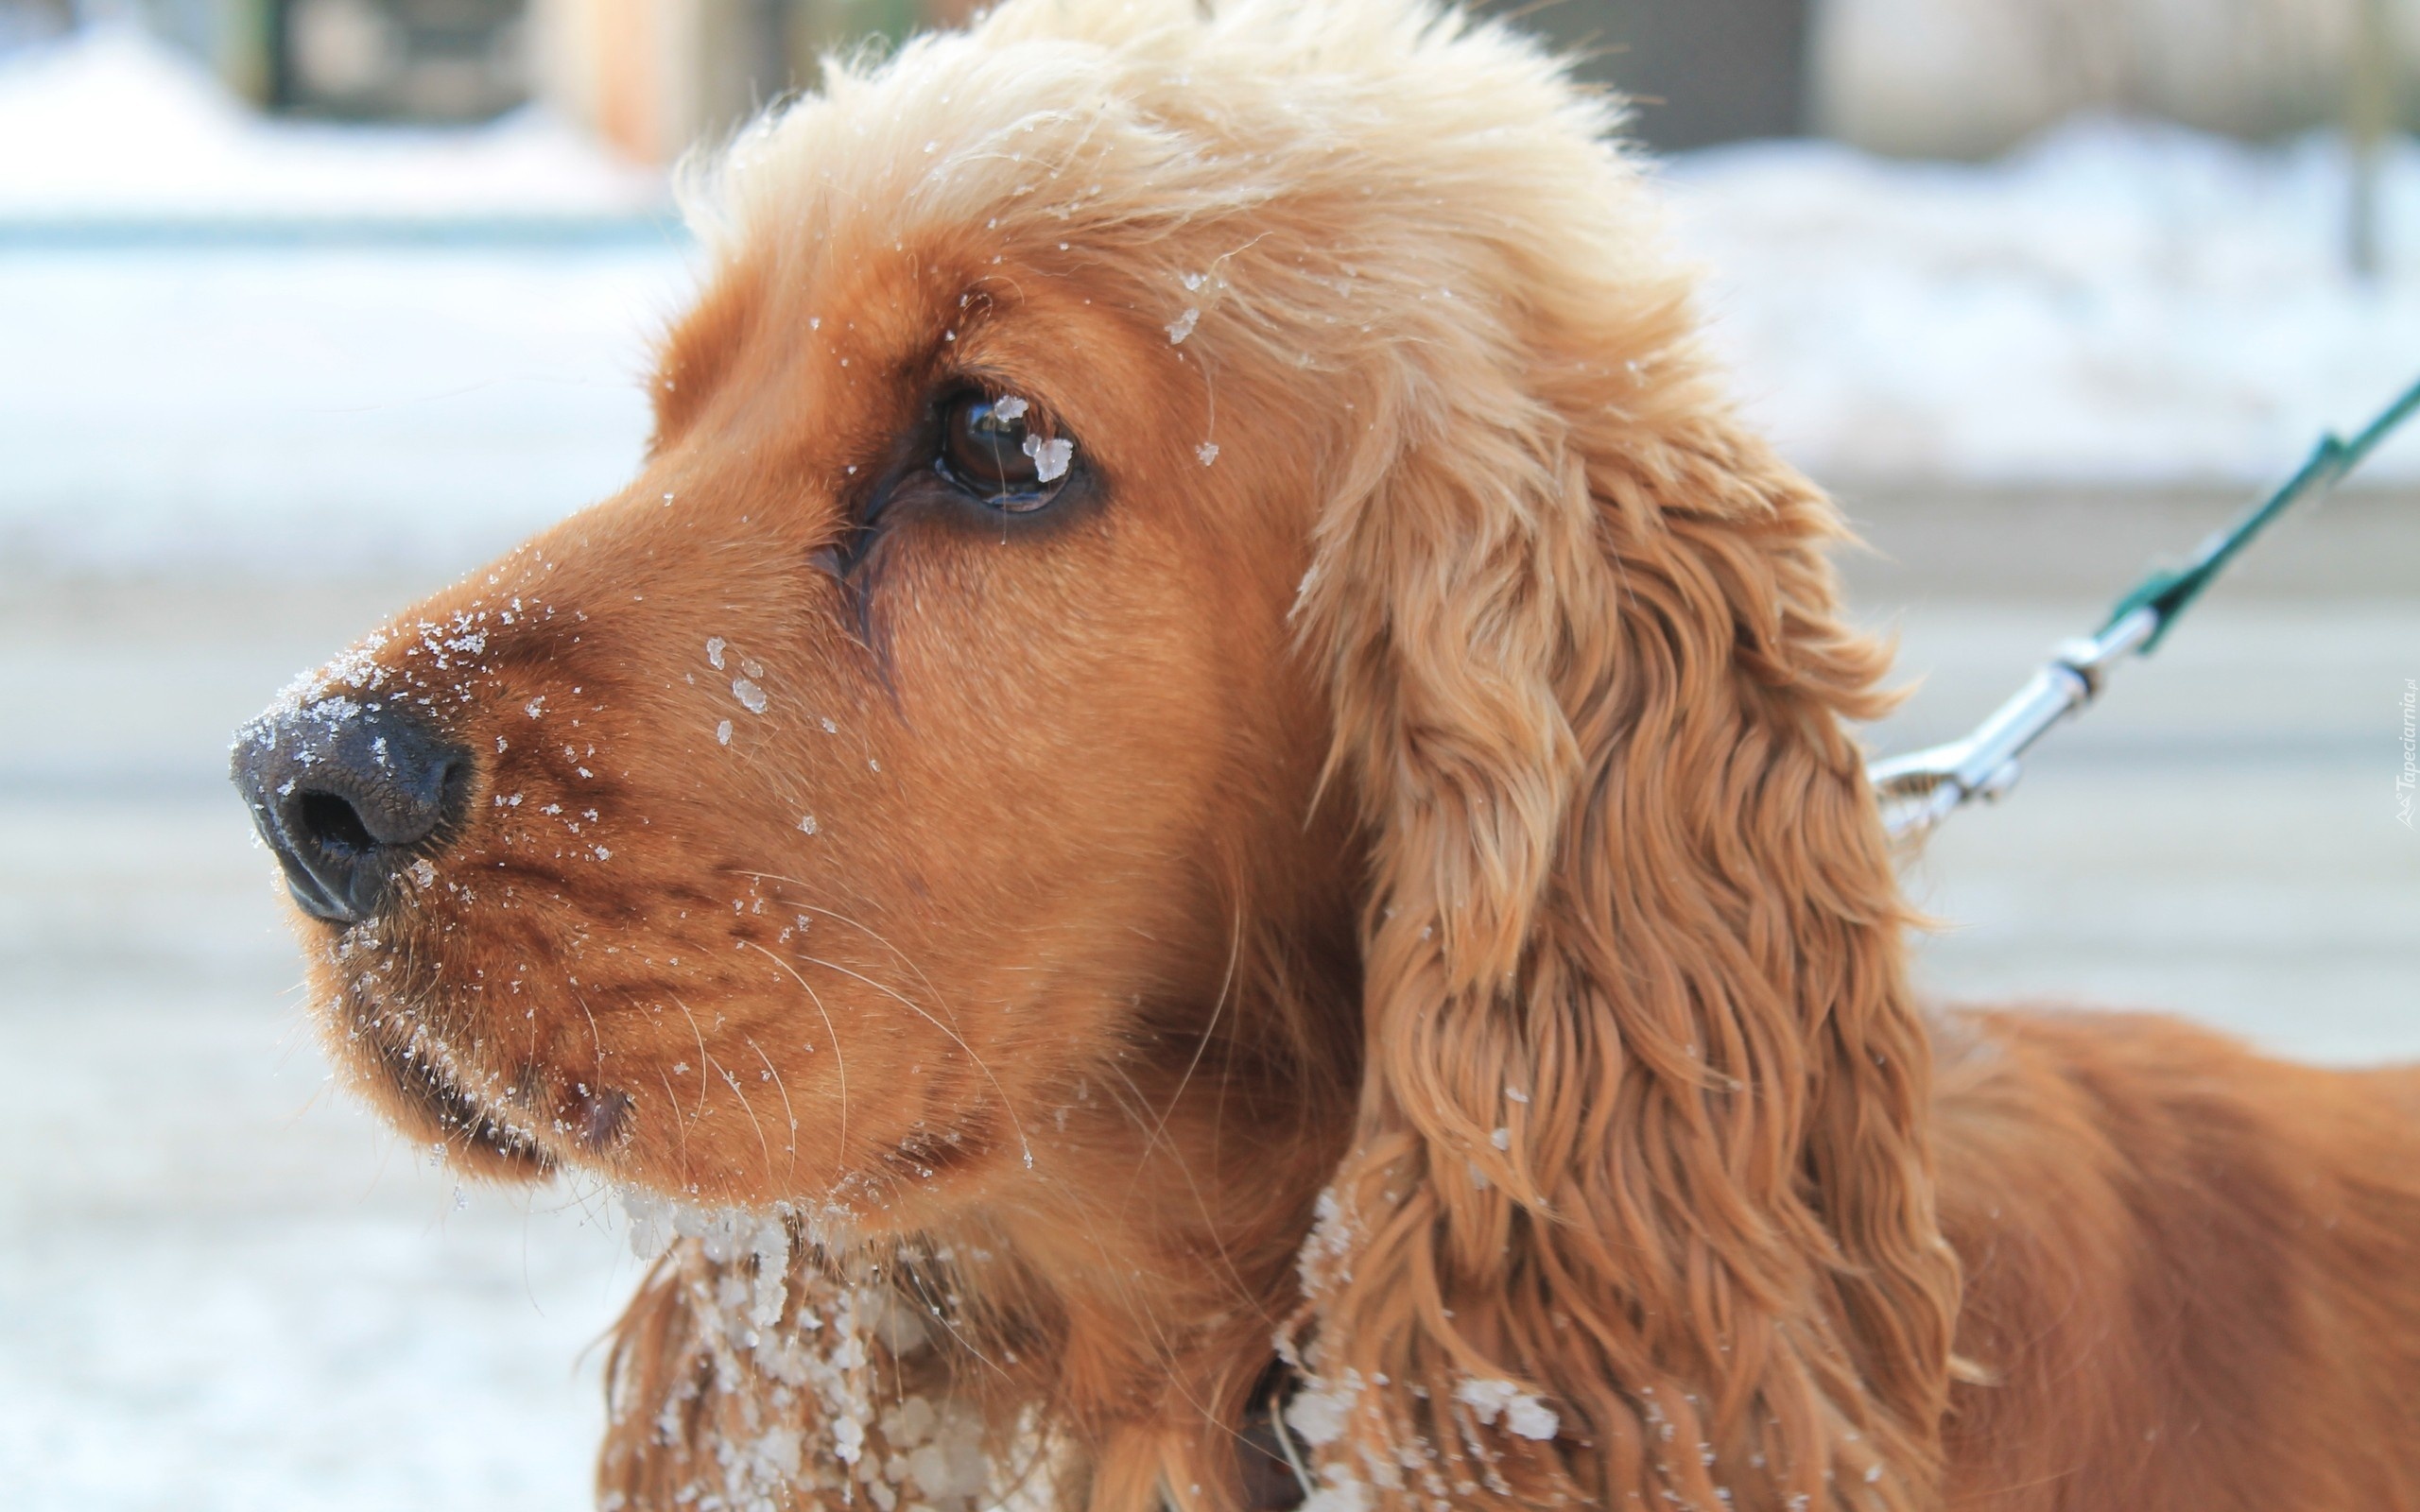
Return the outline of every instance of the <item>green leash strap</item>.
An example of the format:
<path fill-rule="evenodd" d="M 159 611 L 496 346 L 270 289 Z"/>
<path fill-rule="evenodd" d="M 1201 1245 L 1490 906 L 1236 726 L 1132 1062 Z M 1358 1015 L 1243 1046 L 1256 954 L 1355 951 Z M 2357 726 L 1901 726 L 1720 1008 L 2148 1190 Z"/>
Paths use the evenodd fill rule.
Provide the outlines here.
<path fill-rule="evenodd" d="M 2333 489 L 2420 408 L 2420 382 L 2416 382 L 2349 441 L 2326 433 L 2293 475 L 2235 524 L 2208 539 L 2186 567 L 2154 569 L 2119 599 L 2094 636 L 2063 644 L 2025 686 L 1965 738 L 1871 765 L 1868 771 L 1893 839 L 1918 840 L 1950 813 L 1978 798 L 1996 799 L 2012 789 L 2021 773 L 2019 760 L 2041 736 L 2096 698 L 2115 664 L 2130 656 L 2148 655 L 2216 576 L 2269 524 L 2300 502 Z"/>
<path fill-rule="evenodd" d="M 2349 442 L 2331 433 L 2323 436 L 2301 467 L 2286 482 L 2234 524 L 2206 541 L 2191 563 L 2179 569 L 2154 569 L 2117 604 L 2102 627 L 2104 631 L 2138 608 L 2151 608 L 2161 621 L 2141 651 L 2152 652 L 2176 618 L 2256 535 L 2279 516 L 2306 498 L 2331 490 L 2420 407 L 2420 382 L 2416 382 Z"/>

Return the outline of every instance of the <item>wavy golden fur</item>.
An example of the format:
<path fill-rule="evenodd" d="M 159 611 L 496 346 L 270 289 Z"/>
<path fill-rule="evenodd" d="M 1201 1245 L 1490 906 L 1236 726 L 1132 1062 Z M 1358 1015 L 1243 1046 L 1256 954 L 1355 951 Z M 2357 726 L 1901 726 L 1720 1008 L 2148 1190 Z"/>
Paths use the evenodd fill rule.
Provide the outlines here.
<path fill-rule="evenodd" d="M 1907 914 L 1850 726 L 1884 709 L 1885 651 L 1844 627 L 1824 551 L 1841 533 L 1830 505 L 1737 422 L 1694 340 L 1689 282 L 1660 244 L 1651 189 L 1612 138 L 1616 112 L 1516 34 L 1398 0 L 1214 4 L 1014 1 L 972 26 L 851 65 L 745 133 L 695 190 L 713 275 L 663 357 L 652 453 L 631 487 L 422 608 L 296 697 L 414 697 L 478 759 L 467 817 L 372 922 L 304 930 L 338 1055 L 396 1121 L 499 1177 L 570 1166 L 615 1181 L 676 1238 L 616 1333 L 600 1488 L 610 1507 L 968 1505 L 1004 1496 L 1105 1512 L 1587 1506 L 1730 1508 L 2420 1508 L 2420 1080 L 2291 1069 L 2158 1020 L 1922 1012 L 1906 981 Z M 1012 518 L 934 483 L 930 416 L 966 392 L 1021 396 L 1078 459 L 1049 507 Z"/>

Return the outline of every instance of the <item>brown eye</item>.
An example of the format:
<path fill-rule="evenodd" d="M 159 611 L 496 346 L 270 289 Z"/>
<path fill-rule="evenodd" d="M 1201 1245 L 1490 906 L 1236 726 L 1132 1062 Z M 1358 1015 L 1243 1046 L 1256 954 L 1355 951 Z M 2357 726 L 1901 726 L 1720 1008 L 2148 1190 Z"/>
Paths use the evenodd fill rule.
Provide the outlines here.
<path fill-rule="evenodd" d="M 1072 462 L 1073 441 L 1054 435 L 1046 419 L 1022 397 L 969 392 L 949 401 L 943 410 L 941 464 L 949 476 L 988 504 L 1015 513 L 1037 509 L 1047 504 Z"/>

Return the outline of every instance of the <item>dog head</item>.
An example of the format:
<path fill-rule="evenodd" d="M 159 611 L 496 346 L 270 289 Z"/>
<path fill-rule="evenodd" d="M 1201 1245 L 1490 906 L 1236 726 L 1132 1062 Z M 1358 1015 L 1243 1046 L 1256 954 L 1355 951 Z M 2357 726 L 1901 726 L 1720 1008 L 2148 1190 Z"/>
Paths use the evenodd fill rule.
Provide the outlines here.
<path fill-rule="evenodd" d="M 1737 426 L 1692 344 L 1688 300 L 1603 103 L 1512 34 L 1377 2 L 1314 9 L 1018 5 L 829 82 L 741 136 L 694 196 L 712 276 L 655 375 L 656 437 L 637 480 L 309 675 L 238 743 L 237 775 L 287 870 L 332 1045 L 397 1124 L 493 1175 L 572 1166 L 666 1196 L 804 1211 L 840 1233 L 902 1235 L 1023 1211 L 1101 1219 L 1106 1192 L 1166 1146 L 1227 1173 L 1187 1197 L 1253 1307 L 1302 1305 L 1288 1345 L 1308 1385 L 1294 1416 L 1332 1491 L 1466 1501 L 1664 1493 L 1712 1505 L 1713 1469 L 1819 1500 L 1852 1483 L 1883 1506 L 1923 1500 L 1943 1395 L 1956 1271 L 1932 1227 L 1921 1119 L 1926 1050 L 1900 977 L 1897 899 L 1857 751 L 1839 722 L 1876 713 L 1880 655 L 1836 622 L 1823 500 Z M 1166 1444 L 1152 1470 L 1096 1485 L 1226 1494 Z M 1230 1403 L 1266 1362 L 1267 1327 L 1227 1326 L 1260 1354 L 1211 1371 Z"/>
<path fill-rule="evenodd" d="M 1326 716 L 1288 620 L 1311 553 L 1305 507 L 1338 416 L 1301 404 L 1293 351 L 1280 381 L 1262 376 L 1273 339 L 1227 298 L 1245 225 L 1219 169 L 1166 182 L 1165 145 L 1061 107 L 1093 64 L 1089 46 L 1028 43 L 1044 66 L 1010 82 L 987 58 L 959 56 L 953 108 L 880 77 L 759 128 L 704 186 L 709 287 L 664 350 L 648 463 L 629 489 L 403 616 L 298 686 L 242 742 L 238 768 L 302 904 L 317 988 L 365 1082 L 397 1121 L 500 1174 L 566 1162 L 715 1203 L 811 1198 L 862 1221 L 1032 1163 L 1036 1118 L 1115 1041 L 1229 969 L 1236 909 L 1289 912 L 1340 883 L 1340 826 L 1312 814 Z M 1300 235 L 1248 255 L 1291 262 L 1309 250 Z"/>

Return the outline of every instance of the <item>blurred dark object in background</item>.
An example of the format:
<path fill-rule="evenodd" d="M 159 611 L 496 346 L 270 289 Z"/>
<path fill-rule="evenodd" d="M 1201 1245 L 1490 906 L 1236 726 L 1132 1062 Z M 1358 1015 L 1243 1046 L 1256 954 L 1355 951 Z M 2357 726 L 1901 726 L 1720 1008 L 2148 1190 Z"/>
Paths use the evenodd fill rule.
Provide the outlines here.
<path fill-rule="evenodd" d="M 527 100 L 528 73 L 525 60 L 527 7 L 524 0 L 269 0 L 268 104 L 289 112 L 351 118 L 461 121 L 490 118 Z"/>
<path fill-rule="evenodd" d="M 543 100 L 640 163 L 666 163 L 693 145 L 723 134 L 781 94 L 814 84 L 822 54 L 871 39 L 898 39 L 920 27 L 959 23 L 979 8 L 976 0 L 128 0 L 153 31 L 205 60 L 238 93 L 280 112 L 342 119 L 453 122 L 487 119 L 532 99 Z M 1806 128 L 1810 11 L 1821 0 L 1479 0 L 1474 9 L 1510 20 L 1582 55 L 1583 73 L 1634 97 L 1634 129 L 1649 145 L 1667 151 L 1728 140 L 1797 134 Z M 0 0 L 0 49 L 54 36 L 100 12 L 71 0 Z"/>
<path fill-rule="evenodd" d="M 898 39 L 920 27 L 962 20 L 974 5 L 938 0 L 531 0 L 531 85 L 533 93 L 637 162 L 668 163 L 694 144 L 722 136 L 781 95 L 815 84 L 822 54 L 874 39 Z"/>
<path fill-rule="evenodd" d="M 1633 134 L 1653 148 L 1669 151 L 1743 139 L 1791 136 L 1806 129 L 1806 65 L 1811 0 L 1494 0 L 1478 9 L 1521 26 L 1582 57 L 1582 73 L 1633 97 Z"/>
<path fill-rule="evenodd" d="M 74 25 L 75 17 L 69 0 L 0 0 L 0 54 L 15 47 L 45 41 L 62 34 Z"/>
<path fill-rule="evenodd" d="M 1478 9 L 1541 34 L 1580 56 L 1582 72 L 1632 96 L 1635 136 L 1659 151 L 1814 131 L 1888 156 L 1989 158 L 2080 112 L 2162 119 L 2244 139 L 2268 139 L 2345 123 L 2413 125 L 2415 99 L 2399 82 L 2420 74 L 2420 0 L 1471 0 Z M 662 164 L 725 133 L 769 101 L 815 82 L 822 54 L 965 19 L 977 0 L 0 0 L 0 52 L 54 36 L 77 23 L 139 13 L 152 30 L 207 61 L 239 94 L 285 112 L 359 119 L 456 121 L 487 118 L 535 98 L 639 163 Z"/>
<path fill-rule="evenodd" d="M 814 82 L 821 54 L 869 37 L 898 38 L 920 26 L 956 23 L 978 8 L 970 0 L 532 0 L 534 89 L 636 159 L 666 162 L 693 142 L 726 131 L 770 99 Z M 1583 74 L 1634 95 L 1636 132 L 1654 148 L 1672 150 L 1721 141 L 1796 134 L 1805 128 L 1810 0 L 1483 0 L 1475 9 L 1511 20 L 1584 56 Z M 368 5 L 397 0 L 298 0 L 302 3 Z"/>
<path fill-rule="evenodd" d="M 283 113 L 344 120 L 449 123 L 486 121 L 531 99 L 530 0 L 0 0 L 0 53 L 60 35 L 80 25 L 106 26 L 132 23 L 207 65 L 237 96 Z M 631 23 L 642 23 L 658 0 L 641 0 L 627 7 Z"/>
<path fill-rule="evenodd" d="M 2385 80 L 2377 111 L 2398 125 L 2414 125 L 2413 99 L 2396 81 L 2420 76 L 2420 7 L 2410 0 L 1815 0 L 1808 58 L 1810 128 L 1870 150 L 1899 156 L 1989 158 L 2071 114 L 2090 112 L 2169 120 L 2208 131 L 2255 141 L 2342 124 L 2358 73 L 2377 67 Z"/>

